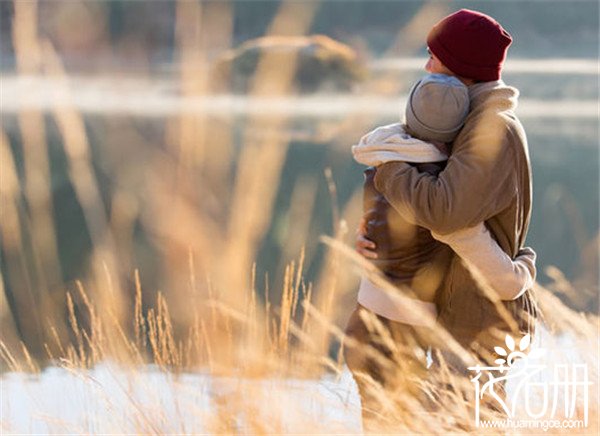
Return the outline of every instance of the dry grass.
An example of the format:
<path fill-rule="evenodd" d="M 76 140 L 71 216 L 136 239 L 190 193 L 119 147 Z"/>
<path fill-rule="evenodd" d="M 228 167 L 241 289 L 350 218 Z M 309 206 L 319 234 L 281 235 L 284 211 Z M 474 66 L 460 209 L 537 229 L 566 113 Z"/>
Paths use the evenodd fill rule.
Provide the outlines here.
<path fill-rule="evenodd" d="M 33 1 L 15 1 L 14 40 L 19 74 L 57 77 L 56 106 L 49 116 L 56 122 L 67 160 L 69 179 L 83 212 L 93 247 L 86 276 L 69 287 L 61 283 L 54 228 L 43 114 L 34 109 L 18 114 L 24 152 L 24 187 L 6 133 L 0 135 L 2 178 L 2 241 L 7 275 L 1 279 L 16 290 L 16 317 L 6 309 L 5 292 L 2 288 L 2 339 L 0 351 L 4 367 L 10 371 L 38 372 L 48 361 L 86 378 L 86 370 L 109 360 L 132 371 L 152 363 L 167 375 L 200 370 L 217 377 L 281 380 L 269 397 L 263 388 L 241 384 L 212 398 L 214 415 L 202 417 L 205 428 L 214 433 L 239 432 L 238 417 L 245 416 L 244 432 L 276 435 L 286 430 L 278 417 L 290 413 L 287 402 L 274 400 L 288 378 L 315 379 L 326 373 L 340 376 L 344 368 L 341 350 L 332 357 L 331 349 L 345 340 L 341 329 L 351 305 L 338 303 L 351 301 L 362 261 L 347 248 L 359 213 L 358 196 L 338 211 L 333 175 L 327 175 L 334 213 L 334 236 L 326 241 L 330 247 L 316 284 L 304 281 L 306 257 L 302 244 L 308 237 L 311 209 L 298 204 L 302 199 L 315 200 L 315 181 L 301 180 L 296 188 L 290 212 L 290 249 L 282 261 L 281 288 L 256 289 L 256 256 L 272 218 L 277 190 L 288 148 L 290 119 L 285 115 L 261 114 L 247 121 L 239 151 L 232 134 L 233 116 L 216 122 L 204 114 L 182 115 L 168 120 L 162 149 L 154 147 L 129 125 L 119 125 L 113 139 L 118 146 L 129 147 L 137 160 L 119 163 L 117 155 L 113 172 L 118 187 L 106 204 L 92 166 L 92 153 L 83 117 L 70 103 L 73 90 L 57 49 L 36 28 L 38 5 Z M 473 431 L 471 382 L 442 369 L 437 380 L 423 380 L 423 393 L 435 399 L 430 411 L 401 391 L 390 393 L 373 382 L 373 391 L 381 403 L 381 414 L 398 418 L 392 423 L 382 417 L 382 430 L 397 433 L 445 434 Z M 177 3 L 177 39 L 182 93 L 201 98 L 206 89 L 207 60 L 211 46 L 227 47 L 231 42 L 231 6 L 182 0 Z M 597 387 L 597 355 L 584 349 L 597 340 L 598 317 L 574 313 L 544 289 L 538 288 L 542 310 L 552 308 L 552 330 L 570 332 L 579 342 L 585 360 L 594 370 Z M 160 244 L 164 278 L 151 289 L 142 289 L 143 272 L 133 268 L 133 222 L 139 222 Z M 316 7 L 312 2 L 283 1 L 268 34 L 303 35 L 309 29 Z M 252 95 L 260 97 L 271 92 L 290 93 L 295 64 L 275 65 L 266 55 L 260 62 Z M 158 400 L 142 407 L 134 402 L 128 416 L 141 433 L 180 433 L 182 423 L 163 423 Z M 445 14 L 445 8 L 428 5 L 401 34 L 403 38 Z M 304 419 L 293 432 L 318 433 L 337 431 Z M 592 410 L 589 431 L 598 431 L 597 407 Z M 452 337 L 445 331 L 437 332 L 444 342 L 453 344 Z M 269 419 L 258 409 L 269 401 Z M 373 356 L 386 365 L 386 360 L 373 349 Z M 72 2 L 56 2 L 59 9 Z M 458 355 L 467 355 L 454 343 Z M 231 163 L 237 153 L 235 171 Z"/>

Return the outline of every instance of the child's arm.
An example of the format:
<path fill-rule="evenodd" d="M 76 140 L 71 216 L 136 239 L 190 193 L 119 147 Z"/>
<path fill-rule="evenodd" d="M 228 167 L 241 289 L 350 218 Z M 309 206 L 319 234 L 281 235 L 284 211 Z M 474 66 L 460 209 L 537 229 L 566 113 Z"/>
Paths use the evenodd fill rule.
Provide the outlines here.
<path fill-rule="evenodd" d="M 514 261 L 503 251 L 493 238 L 483 223 L 473 227 L 464 229 L 445 235 L 441 235 L 431 232 L 434 238 L 448 245 L 466 262 L 469 267 L 474 267 L 483 277 L 489 286 L 497 292 L 501 300 L 513 300 L 519 297 L 528 289 L 532 287 L 535 280 L 536 272 L 535 262 L 536 256 L 535 251 L 528 247 L 521 249 Z"/>

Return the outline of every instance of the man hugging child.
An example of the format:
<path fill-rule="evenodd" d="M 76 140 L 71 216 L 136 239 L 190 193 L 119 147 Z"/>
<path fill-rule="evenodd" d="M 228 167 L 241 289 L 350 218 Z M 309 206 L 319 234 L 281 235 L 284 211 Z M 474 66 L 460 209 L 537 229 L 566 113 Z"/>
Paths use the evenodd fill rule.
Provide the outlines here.
<path fill-rule="evenodd" d="M 365 171 L 362 224 L 366 238 L 374 242 L 376 257 L 371 260 L 388 282 L 395 286 L 396 292 L 376 285 L 367 275 L 362 278 L 358 294 L 358 304 L 349 320 L 345 335 L 361 344 L 368 345 L 381 353 L 381 357 L 391 360 L 395 365 L 384 365 L 360 346 L 346 347 L 346 360 L 356 379 L 363 403 L 363 413 L 369 413 L 365 405 L 368 400 L 366 375 L 382 385 L 391 388 L 398 385 L 407 373 L 399 366 L 409 363 L 409 367 L 422 375 L 425 368 L 425 352 L 431 345 L 432 331 L 437 316 L 436 293 L 454 252 L 503 300 L 515 299 L 532 286 L 535 278 L 535 252 L 529 248 L 522 249 L 513 261 L 495 241 L 484 223 L 446 235 L 433 234 L 427 229 L 415 225 L 409 216 L 401 216 L 374 187 L 374 179 L 378 165 L 391 161 L 413 162 L 420 171 L 436 175 L 444 168 L 449 156 L 449 145 L 459 133 L 469 112 L 469 89 L 457 78 L 441 74 L 429 74 L 418 81 L 411 89 L 405 111 L 405 122 L 379 127 L 362 137 L 358 145 L 351 147 L 355 161 L 370 166 Z M 405 347 L 400 357 L 372 326 L 368 326 L 361 312 L 374 314 L 397 345 Z"/>

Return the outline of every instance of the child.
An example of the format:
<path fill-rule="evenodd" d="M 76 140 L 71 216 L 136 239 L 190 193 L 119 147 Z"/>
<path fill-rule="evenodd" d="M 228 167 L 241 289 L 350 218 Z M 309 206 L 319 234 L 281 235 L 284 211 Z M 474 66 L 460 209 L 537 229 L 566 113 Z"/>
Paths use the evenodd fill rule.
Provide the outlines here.
<path fill-rule="evenodd" d="M 405 112 L 406 124 L 398 123 L 380 127 L 364 136 L 352 150 L 355 160 L 371 166 L 365 170 L 363 209 L 363 221 L 366 238 L 375 243 L 377 257 L 372 261 L 388 281 L 398 289 L 393 293 L 376 285 L 366 276 L 361 280 L 357 308 L 351 316 L 346 329 L 346 335 L 362 344 L 368 344 L 390 360 L 397 360 L 399 356 L 371 329 L 366 326 L 359 312 L 367 310 L 374 313 L 396 343 L 414 349 L 416 344 L 420 350 L 404 352 L 400 358 L 418 372 L 432 337 L 427 330 L 434 326 L 437 313 L 435 301 L 436 292 L 443 278 L 454 250 L 469 267 L 477 271 L 486 283 L 504 300 L 515 299 L 533 285 L 535 274 L 535 252 L 529 248 L 522 249 L 514 262 L 497 244 L 483 223 L 448 235 L 432 235 L 430 231 L 412 224 L 409 217 L 400 216 L 374 187 L 374 178 L 378 165 L 391 161 L 402 161 L 414 163 L 420 171 L 436 174 L 442 170 L 448 157 L 447 146 L 459 132 L 469 111 L 469 96 L 467 87 L 455 77 L 439 74 L 430 74 L 418 81 L 410 92 Z M 372 357 L 368 357 L 362 347 L 346 347 L 346 361 L 356 378 L 364 405 L 367 392 L 361 373 L 365 373 L 384 386 L 398 383 L 399 374 L 393 374 Z"/>

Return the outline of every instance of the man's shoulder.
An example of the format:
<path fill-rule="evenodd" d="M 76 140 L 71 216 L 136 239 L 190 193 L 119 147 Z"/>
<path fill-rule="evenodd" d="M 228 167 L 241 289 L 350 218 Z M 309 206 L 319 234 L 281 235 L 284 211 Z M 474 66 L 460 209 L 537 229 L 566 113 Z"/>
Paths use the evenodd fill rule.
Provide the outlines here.
<path fill-rule="evenodd" d="M 513 110 L 498 112 L 497 116 L 501 118 L 505 126 L 505 131 L 507 135 L 507 139 L 513 144 L 519 148 L 527 147 L 527 139 L 526 132 L 521 122 Z"/>
<path fill-rule="evenodd" d="M 453 143 L 453 151 L 458 148 L 474 146 L 479 148 L 492 140 L 495 142 L 504 142 L 512 135 L 511 132 L 519 129 L 520 124 L 513 111 L 502 111 L 486 110 L 478 108 L 469 114 L 461 131 Z"/>
<path fill-rule="evenodd" d="M 515 159 L 520 160 L 520 155 L 528 159 L 528 150 L 527 139 L 524 128 L 513 110 L 505 110 L 503 111 L 478 111 L 469 117 L 462 130 L 453 143 L 451 155 L 457 156 L 458 154 L 466 156 L 476 155 L 481 156 L 487 156 L 498 163 L 503 162 L 514 162 Z"/>

